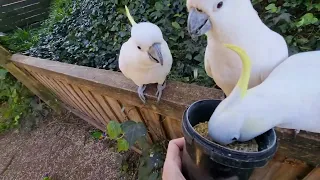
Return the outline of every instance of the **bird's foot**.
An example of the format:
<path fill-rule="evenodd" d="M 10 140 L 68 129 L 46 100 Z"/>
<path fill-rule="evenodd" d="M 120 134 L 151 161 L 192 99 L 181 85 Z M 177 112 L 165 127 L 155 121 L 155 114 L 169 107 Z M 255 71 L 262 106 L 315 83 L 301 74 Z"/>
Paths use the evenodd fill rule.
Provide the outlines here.
<path fill-rule="evenodd" d="M 156 94 L 157 98 L 157 102 L 159 102 L 161 98 L 162 94 L 162 92 L 166 87 L 166 80 L 162 85 L 160 84 L 157 85 L 157 90 Z"/>
<path fill-rule="evenodd" d="M 146 89 L 146 85 L 141 85 L 143 86 L 139 86 L 138 89 L 138 93 L 139 97 L 144 104 L 146 103 L 146 100 L 144 94 L 144 90 Z"/>

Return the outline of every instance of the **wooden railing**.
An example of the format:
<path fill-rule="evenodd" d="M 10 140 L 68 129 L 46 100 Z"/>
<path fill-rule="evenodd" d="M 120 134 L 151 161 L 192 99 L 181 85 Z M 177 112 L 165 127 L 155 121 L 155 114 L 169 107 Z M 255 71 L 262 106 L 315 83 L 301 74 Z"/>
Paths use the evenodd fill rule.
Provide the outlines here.
<path fill-rule="evenodd" d="M 1 0 L 0 3 L 0 32 L 5 32 L 14 29 L 18 27 L 22 27 L 28 25 L 32 25 L 41 21 L 47 18 L 49 13 L 50 0 Z"/>
<path fill-rule="evenodd" d="M 122 122 L 128 119 L 144 123 L 148 129 L 148 138 L 150 142 L 154 142 L 176 138 L 183 136 L 181 128 L 181 121 L 183 113 L 188 106 L 195 101 L 202 99 L 223 99 L 223 93 L 219 90 L 212 88 L 208 88 L 190 84 L 186 84 L 178 82 L 168 82 L 166 89 L 159 104 L 157 104 L 155 94 L 156 90 L 156 86 L 148 86 L 146 91 L 147 105 L 143 104 L 136 94 L 137 86 L 118 72 L 104 70 L 68 64 L 16 54 L 12 56 L 3 49 L 0 49 L 0 64 L 7 69 L 18 79 L 45 102 L 58 111 L 62 107 L 71 111 L 96 127 L 104 131 L 107 124 L 110 120 Z M 314 165 L 320 163 L 320 135 L 301 131 L 295 139 L 291 131 L 282 129 L 277 129 L 280 145 L 278 152 L 290 157 L 302 160 Z"/>

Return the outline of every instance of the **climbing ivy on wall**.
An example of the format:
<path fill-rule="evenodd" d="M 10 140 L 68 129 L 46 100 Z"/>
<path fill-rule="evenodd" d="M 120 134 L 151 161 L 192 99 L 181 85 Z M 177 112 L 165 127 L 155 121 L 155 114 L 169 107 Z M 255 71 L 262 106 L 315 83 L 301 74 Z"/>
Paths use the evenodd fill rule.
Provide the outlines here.
<path fill-rule="evenodd" d="M 203 62 L 206 40 L 204 36 L 192 40 L 187 31 L 187 14 L 185 0 L 120 0 L 77 0 L 70 4 L 70 13 L 52 26 L 52 29 L 41 35 L 40 42 L 27 52 L 29 55 L 81 65 L 92 67 L 107 69 L 118 70 L 117 61 L 121 45 L 129 38 L 130 32 L 130 25 L 124 13 L 124 5 L 128 5 L 131 12 L 137 22 L 148 21 L 155 23 L 162 29 L 164 36 L 170 47 L 174 60 L 174 64 L 169 78 L 190 83 L 195 82 L 207 86 L 212 86 L 214 82 L 204 73 Z M 319 15 L 320 3 L 310 0 L 253 0 L 254 7 L 258 12 L 262 20 L 272 29 L 284 36 L 290 47 L 291 53 L 320 49 Z"/>

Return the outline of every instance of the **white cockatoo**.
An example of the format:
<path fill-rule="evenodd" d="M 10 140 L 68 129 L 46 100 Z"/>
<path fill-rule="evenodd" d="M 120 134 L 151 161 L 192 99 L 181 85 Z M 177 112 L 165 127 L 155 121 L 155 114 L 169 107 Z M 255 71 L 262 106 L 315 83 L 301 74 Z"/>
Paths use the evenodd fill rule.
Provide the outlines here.
<path fill-rule="evenodd" d="M 243 65 L 241 76 L 236 86 L 230 95 L 219 104 L 209 120 L 208 129 L 209 136 L 215 141 L 221 144 L 229 144 L 235 141 L 245 142 L 252 139 L 275 127 L 298 130 L 303 130 L 311 132 L 320 133 L 320 85 L 317 81 L 317 77 L 320 77 L 320 51 L 315 51 L 296 54 L 290 57 L 273 70 L 266 80 L 256 87 L 247 90 L 248 84 L 250 78 L 251 64 L 250 59 L 244 50 L 239 47 L 232 45 L 225 45 L 229 48 L 238 53 L 241 58 Z M 297 81 L 303 83 L 302 87 Z"/>
<path fill-rule="evenodd" d="M 207 44 L 204 62 L 206 72 L 224 92 L 228 96 L 235 86 L 240 76 L 241 70 L 241 62 L 238 56 L 231 52 L 223 46 L 223 43 L 232 44 L 242 47 L 248 54 L 252 61 L 252 68 L 251 77 L 249 83 L 249 88 L 253 87 L 261 83 L 270 73 L 273 69 L 288 57 L 288 47 L 283 37 L 270 29 L 262 22 L 249 0 L 187 0 L 187 7 L 189 12 L 188 23 L 188 30 L 191 36 L 200 36 L 206 33 L 207 39 Z"/>
<path fill-rule="evenodd" d="M 158 83 L 156 94 L 159 102 L 162 95 L 162 92 L 166 85 L 166 78 L 170 71 L 172 66 L 172 56 L 168 45 L 164 39 L 160 28 L 156 25 L 149 22 L 142 22 L 137 24 L 131 16 L 127 6 L 125 6 L 127 16 L 132 26 L 130 39 L 122 45 L 120 52 L 119 59 L 119 67 L 122 72 L 125 76 L 133 81 L 138 86 L 138 93 L 141 100 L 145 103 L 145 99 L 144 92 L 147 84 Z"/>

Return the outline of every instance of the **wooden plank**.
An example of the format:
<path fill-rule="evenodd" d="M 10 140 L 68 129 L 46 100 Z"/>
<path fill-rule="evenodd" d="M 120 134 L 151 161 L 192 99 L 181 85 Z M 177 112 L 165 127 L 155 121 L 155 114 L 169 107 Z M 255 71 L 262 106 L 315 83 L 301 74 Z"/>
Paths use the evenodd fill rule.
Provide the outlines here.
<path fill-rule="evenodd" d="M 223 99 L 223 95 L 222 91 L 204 87 L 176 82 L 168 82 L 166 89 L 159 104 L 156 103 L 156 98 L 154 95 L 156 91 L 156 86 L 149 86 L 146 91 L 146 96 L 148 100 L 146 105 L 142 104 L 136 93 L 137 86 L 132 83 L 132 81 L 124 77 L 121 73 L 86 67 L 57 62 L 19 55 L 13 55 L 11 59 L 13 61 L 20 66 L 25 67 L 30 67 L 34 71 L 36 71 L 57 80 L 62 79 L 68 83 L 79 84 L 90 91 L 105 97 L 111 97 L 117 105 L 117 101 L 126 103 L 139 108 L 146 108 L 167 118 L 177 119 L 181 119 L 186 108 L 192 103 L 200 99 Z M 294 140 L 291 131 L 281 131 L 284 129 L 277 129 L 280 144 L 279 151 L 284 154 L 305 161 L 314 165 L 318 164 L 320 161 L 320 134 L 304 132 L 300 132 Z M 118 113 L 121 112 L 121 105 L 118 109 L 113 111 Z"/>
<path fill-rule="evenodd" d="M 0 3 L 0 12 L 7 12 L 11 11 L 15 9 L 21 8 L 29 5 L 39 3 L 44 4 L 48 6 L 50 5 L 50 0 L 18 0 L 14 2 L 9 2 L 11 3 L 6 2 L 6 0 L 1 0 Z"/>
<path fill-rule="evenodd" d="M 149 110 L 144 108 L 141 108 L 139 109 L 141 113 L 145 123 L 149 131 L 150 131 L 153 142 L 158 142 L 167 139 L 161 123 L 160 122 L 160 115 L 153 112 Z"/>
<path fill-rule="evenodd" d="M 109 120 L 109 118 L 98 102 L 96 101 L 94 97 L 93 97 L 91 92 L 86 90 L 87 89 L 82 89 L 82 91 L 87 98 L 88 100 L 93 106 L 97 111 L 100 116 L 98 117 L 100 117 L 100 121 L 106 126 L 108 124 Z"/>
<path fill-rule="evenodd" d="M 169 117 L 165 117 L 163 121 L 163 124 L 165 128 L 164 129 L 168 135 L 170 139 L 174 139 L 178 138 L 183 137 L 182 129 L 181 124 L 181 120 L 175 119 Z"/>
<path fill-rule="evenodd" d="M 28 19 L 38 15 L 39 15 L 50 12 L 48 8 L 42 8 L 40 9 L 36 9 L 28 12 L 24 12 L 20 14 L 14 14 L 11 16 L 7 14 L 4 14 L 8 16 L 9 17 L 0 17 L 0 23 L 3 25 L 10 25 L 14 23 L 15 24 L 19 23 L 21 21 L 23 22 Z"/>
<path fill-rule="evenodd" d="M 34 23 L 40 21 L 44 20 L 49 14 L 49 12 L 44 12 L 44 13 L 33 16 L 32 17 L 28 17 L 28 19 L 24 19 L 21 21 L 16 22 L 12 22 L 12 24 L 2 24 L 0 28 L 0 32 L 5 32 L 12 29 L 13 28 L 26 26 Z"/>
<path fill-rule="evenodd" d="M 74 101 L 78 103 L 81 108 L 82 112 L 88 115 L 89 116 L 93 117 L 91 118 L 95 117 L 91 112 L 91 111 L 87 106 L 76 92 L 71 84 L 67 84 L 66 88 L 67 88 L 70 93 L 71 91 L 72 97 L 74 100 Z"/>
<path fill-rule="evenodd" d="M 114 113 L 118 118 L 119 122 L 125 122 L 123 121 L 127 120 L 125 115 L 122 111 L 122 107 L 120 103 L 116 100 L 112 98 L 105 96 L 103 96 L 103 98 L 110 106 L 110 107 Z"/>
<path fill-rule="evenodd" d="M 62 98 L 63 96 L 63 99 L 59 99 L 63 102 L 74 108 L 78 108 L 77 107 L 73 102 L 72 99 L 68 96 L 66 94 L 60 87 L 57 82 L 52 79 L 47 78 L 49 77 L 43 76 L 42 76 L 46 81 L 47 83 L 51 84 L 51 86 L 55 88 L 57 93 L 61 95 Z M 42 75 L 37 74 L 40 76 Z"/>
<path fill-rule="evenodd" d="M 272 160 L 269 161 L 267 165 L 261 168 L 256 168 L 253 173 L 249 179 L 250 180 L 270 180 L 271 176 L 280 168 L 282 163 L 286 158 L 286 157 L 278 153 L 276 153 Z"/>
<path fill-rule="evenodd" d="M 295 137 L 293 131 L 284 129 L 276 128 L 277 135 L 280 145 L 278 149 L 279 152 L 293 158 L 308 162 L 308 163 L 312 165 L 316 165 L 319 164 L 320 160 L 320 134 L 313 133 L 302 131 Z"/>
<path fill-rule="evenodd" d="M 29 71 L 34 77 L 35 78 L 47 88 L 56 96 L 57 96 L 57 97 L 61 102 L 61 98 L 62 100 L 63 98 L 57 90 L 53 87 L 40 75 L 38 75 L 38 74 L 31 71 Z"/>
<path fill-rule="evenodd" d="M 117 117 L 117 116 L 108 103 L 101 95 L 96 93 L 92 93 L 92 94 L 97 102 L 98 102 L 109 118 L 109 122 L 110 120 L 115 121 L 116 121 L 120 123 L 121 122 L 120 118 Z"/>
<path fill-rule="evenodd" d="M 134 122 L 139 122 L 143 123 L 146 127 L 147 129 L 148 127 L 145 122 L 143 118 L 136 107 L 125 103 L 122 103 L 123 108 L 124 106 L 124 111 L 127 117 L 126 119 L 129 120 L 136 121 Z M 153 142 L 153 139 L 150 137 L 152 137 L 150 133 L 148 132 L 146 137 L 148 142 L 151 143 Z"/>
<path fill-rule="evenodd" d="M 66 98 L 68 100 L 72 103 L 73 107 L 74 107 L 80 110 L 84 110 L 83 109 L 76 100 L 73 96 L 71 92 L 69 91 L 67 87 L 70 85 L 62 81 L 58 81 L 52 80 L 52 82 L 56 88 L 57 87 L 61 92 L 62 90 L 62 92 Z"/>
<path fill-rule="evenodd" d="M 71 89 L 73 88 L 70 88 L 70 84 L 68 84 L 62 81 L 59 81 L 59 83 L 63 86 L 63 90 L 67 93 L 68 97 L 70 97 L 77 106 L 80 109 L 77 109 L 85 113 L 86 111 L 86 110 L 80 102 L 79 102 L 77 97 L 79 96 L 75 95 L 77 93 L 73 93 L 75 92 Z"/>
<path fill-rule="evenodd" d="M 163 115 L 171 117 L 175 119 L 181 119 L 184 111 L 190 104 L 200 99 L 223 99 L 224 97 L 222 91 L 211 88 L 203 87 L 191 84 L 187 84 L 179 82 L 168 82 L 166 89 L 159 104 L 157 102 L 157 97 L 154 95 L 156 91 L 156 85 L 149 85 L 145 93 L 148 100 L 146 105 L 143 104 L 137 94 L 137 87 L 132 81 L 124 77 L 121 72 L 108 71 L 101 69 L 80 66 L 37 58 L 14 54 L 11 59 L 16 63 L 18 63 L 24 66 L 30 66 L 35 70 L 57 79 L 64 79 L 67 83 L 80 84 L 91 91 L 106 96 L 111 97 L 114 99 L 142 108 L 141 107 L 149 108 L 154 111 Z"/>
<path fill-rule="evenodd" d="M 75 91 L 84 103 L 88 108 L 91 115 L 96 121 L 100 121 L 101 123 L 104 121 L 100 119 L 103 119 L 101 115 L 99 113 L 94 107 L 91 103 L 87 98 L 83 92 L 82 93 L 82 88 L 81 88 L 77 86 L 72 84 L 71 86 L 72 86 Z"/>
<path fill-rule="evenodd" d="M 10 59 L 11 55 L 5 48 L 0 45 L 0 65 L 4 65 L 10 62 Z"/>
<path fill-rule="evenodd" d="M 304 177 L 313 169 L 310 167 L 305 163 L 304 162 L 288 158 L 282 163 L 280 167 L 275 173 L 271 175 L 270 179 L 275 180 L 290 180 L 301 179 L 299 178 Z"/>
<path fill-rule="evenodd" d="M 0 19 L 2 19 L 13 16 L 19 14 L 26 12 L 27 12 L 38 9 L 42 9 L 49 8 L 49 4 L 41 3 L 36 3 L 34 4 L 30 4 L 30 5 L 15 9 L 11 9 L 10 11 L 4 12 L 0 12 Z"/>
<path fill-rule="evenodd" d="M 315 168 L 302 180 L 319 180 L 320 178 L 320 168 L 318 167 L 316 168 Z"/>

